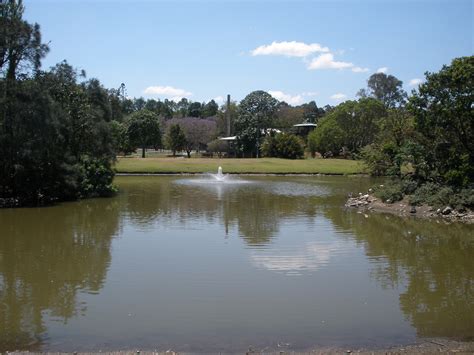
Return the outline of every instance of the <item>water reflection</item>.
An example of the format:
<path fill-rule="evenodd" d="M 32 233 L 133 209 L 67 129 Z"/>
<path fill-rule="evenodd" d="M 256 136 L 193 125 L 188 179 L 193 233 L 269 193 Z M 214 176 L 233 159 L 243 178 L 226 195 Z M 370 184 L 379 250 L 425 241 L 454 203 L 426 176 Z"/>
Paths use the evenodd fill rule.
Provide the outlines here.
<path fill-rule="evenodd" d="M 69 319 L 87 311 L 87 304 L 77 304 L 77 292 L 98 293 L 105 283 L 107 269 L 111 258 L 110 251 L 111 237 L 117 234 L 119 227 L 119 202 L 110 199 L 104 204 L 105 200 L 70 203 L 42 209 L 22 209 L 2 210 L 0 216 L 0 349 L 21 349 L 40 350 L 42 342 L 47 336 L 47 328 L 43 323 L 46 316 L 66 324 Z"/>
<path fill-rule="evenodd" d="M 474 231 L 473 226 L 458 224 L 448 225 L 441 221 L 429 221 L 414 219 L 403 219 L 395 216 L 372 214 L 367 218 L 354 212 L 341 213 L 337 207 L 325 209 L 324 213 L 335 225 L 350 233 L 355 240 L 364 247 L 367 255 L 372 262 L 371 275 L 384 288 L 402 289 L 399 298 L 401 310 L 416 329 L 418 336 L 429 337 L 448 337 L 466 339 L 474 339 Z"/>
<path fill-rule="evenodd" d="M 116 198 L 92 200 L 39 209 L 0 210 L 0 350 L 77 350 L 51 346 L 64 332 L 73 346 L 83 345 L 86 350 L 129 348 L 149 345 L 153 349 L 157 338 L 166 349 L 184 344 L 199 344 L 200 351 L 243 349 L 229 347 L 233 344 L 266 346 L 278 337 L 301 347 L 314 345 L 386 343 L 412 341 L 414 336 L 474 337 L 474 235 L 472 226 L 405 219 L 375 214 L 365 216 L 341 207 L 347 194 L 368 188 L 373 183 L 365 178 L 327 177 L 284 178 L 280 177 L 248 178 L 248 184 L 194 184 L 192 180 L 172 177 L 124 177 L 116 179 L 122 191 Z M 181 350 L 196 351 L 191 345 Z"/>

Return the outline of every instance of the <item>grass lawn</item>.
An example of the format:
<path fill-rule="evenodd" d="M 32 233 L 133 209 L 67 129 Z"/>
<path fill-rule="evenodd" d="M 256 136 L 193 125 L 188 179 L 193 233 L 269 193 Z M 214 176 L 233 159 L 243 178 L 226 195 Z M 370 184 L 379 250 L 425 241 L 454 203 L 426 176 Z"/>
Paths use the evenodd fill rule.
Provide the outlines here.
<path fill-rule="evenodd" d="M 365 172 L 363 164 L 360 162 L 352 160 L 332 159 L 308 159 L 292 160 L 273 158 L 247 159 L 188 158 L 179 157 L 175 158 L 150 158 L 122 157 L 117 160 L 116 168 L 118 173 L 194 173 L 217 172 L 218 167 L 221 166 L 224 173 L 241 173 L 298 174 L 359 174 Z"/>

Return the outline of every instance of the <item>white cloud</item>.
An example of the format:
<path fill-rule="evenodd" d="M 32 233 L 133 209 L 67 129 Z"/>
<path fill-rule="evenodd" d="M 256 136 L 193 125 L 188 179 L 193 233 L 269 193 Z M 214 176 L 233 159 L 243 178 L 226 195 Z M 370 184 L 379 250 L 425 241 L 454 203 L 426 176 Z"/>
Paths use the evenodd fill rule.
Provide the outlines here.
<path fill-rule="evenodd" d="M 330 53 L 325 53 L 312 60 L 309 64 L 308 69 L 312 70 L 325 69 L 338 69 L 353 68 L 354 64 L 349 62 L 335 61 L 334 59 L 334 55 Z"/>
<path fill-rule="evenodd" d="M 162 96 L 167 98 L 171 98 L 174 101 L 178 101 L 182 99 L 180 98 L 192 96 L 193 94 L 183 89 L 180 89 L 169 86 L 150 86 L 145 89 L 144 92 L 145 95 L 151 95 Z"/>
<path fill-rule="evenodd" d="M 214 97 L 213 100 L 218 104 L 223 104 L 225 100 L 223 96 L 216 96 L 218 97 Z"/>
<path fill-rule="evenodd" d="M 382 67 L 377 69 L 376 73 L 387 73 L 388 71 L 388 67 Z"/>
<path fill-rule="evenodd" d="M 311 97 L 318 96 L 319 94 L 319 92 L 303 92 L 302 95 L 304 96 Z"/>
<path fill-rule="evenodd" d="M 269 90 L 268 93 L 278 100 L 280 101 L 284 101 L 289 104 L 292 105 L 298 105 L 302 103 L 303 101 L 303 96 L 299 94 L 294 96 L 287 94 L 286 94 L 281 91 L 275 91 Z"/>
<path fill-rule="evenodd" d="M 423 80 L 418 78 L 414 78 L 409 81 L 409 86 L 417 86 L 421 84 L 422 82 L 423 84 Z"/>
<path fill-rule="evenodd" d="M 330 99 L 337 101 L 341 101 L 347 98 L 347 95 L 346 95 L 342 93 L 337 93 L 335 94 L 331 96 L 330 95 Z"/>
<path fill-rule="evenodd" d="M 288 94 L 278 90 L 269 90 L 268 93 L 278 100 L 283 101 L 291 105 L 299 105 L 305 102 L 311 97 L 313 97 L 319 95 L 319 93 L 317 92 L 305 92 L 298 94 L 294 95 Z"/>
<path fill-rule="evenodd" d="M 313 53 L 320 52 L 329 52 L 329 47 L 323 47 L 317 43 L 307 44 L 303 42 L 289 41 L 277 42 L 273 41 L 270 45 L 263 45 L 258 47 L 251 51 L 252 56 L 265 55 L 282 55 L 290 57 L 305 57 Z"/>
<path fill-rule="evenodd" d="M 359 73 L 368 72 L 369 70 L 369 68 L 364 68 L 356 66 L 351 69 L 354 72 Z"/>

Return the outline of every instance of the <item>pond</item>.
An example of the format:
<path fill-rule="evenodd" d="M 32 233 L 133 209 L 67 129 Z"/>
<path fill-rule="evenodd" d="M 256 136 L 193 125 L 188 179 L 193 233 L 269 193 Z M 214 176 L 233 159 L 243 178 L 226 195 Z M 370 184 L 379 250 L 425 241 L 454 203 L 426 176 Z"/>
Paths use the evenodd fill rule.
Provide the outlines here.
<path fill-rule="evenodd" d="M 195 352 L 245 351 L 250 347 L 257 350 L 304 350 L 325 346 L 380 347 L 410 343 L 424 337 L 474 338 L 474 226 L 369 213 L 365 214 L 343 208 L 344 201 L 350 192 L 364 192 L 376 181 L 363 177 L 236 177 L 217 183 L 205 177 L 149 176 L 115 178 L 121 192 L 116 197 L 64 203 L 48 208 L 0 209 L 0 350 L 82 351 L 131 349 L 168 350 Z"/>

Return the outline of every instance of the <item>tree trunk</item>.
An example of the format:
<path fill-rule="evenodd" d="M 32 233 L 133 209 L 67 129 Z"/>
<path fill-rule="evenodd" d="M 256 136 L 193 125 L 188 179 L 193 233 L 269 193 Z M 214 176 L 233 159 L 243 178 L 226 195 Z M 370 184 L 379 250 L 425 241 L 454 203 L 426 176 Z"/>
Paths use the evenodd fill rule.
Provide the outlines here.
<path fill-rule="evenodd" d="M 146 149 L 144 145 L 142 148 L 142 158 L 145 158 L 145 153 Z"/>

